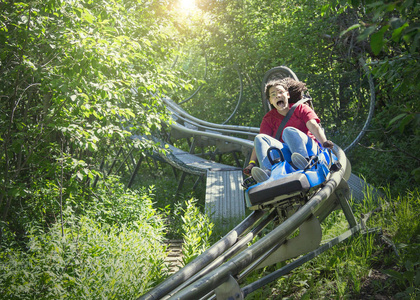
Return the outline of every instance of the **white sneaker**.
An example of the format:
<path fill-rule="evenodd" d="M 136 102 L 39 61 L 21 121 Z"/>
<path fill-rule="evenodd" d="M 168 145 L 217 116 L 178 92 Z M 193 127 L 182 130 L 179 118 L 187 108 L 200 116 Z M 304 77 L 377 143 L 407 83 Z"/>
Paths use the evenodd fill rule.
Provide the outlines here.
<path fill-rule="evenodd" d="M 308 165 L 308 161 L 304 156 L 299 153 L 293 152 L 295 153 L 292 153 L 291 159 L 294 166 L 299 169 L 304 170 L 307 165 Z"/>
<path fill-rule="evenodd" d="M 264 170 L 258 167 L 253 167 L 251 170 L 251 174 L 254 179 L 259 183 L 267 180 L 268 178 L 269 180 L 269 174 Z"/>

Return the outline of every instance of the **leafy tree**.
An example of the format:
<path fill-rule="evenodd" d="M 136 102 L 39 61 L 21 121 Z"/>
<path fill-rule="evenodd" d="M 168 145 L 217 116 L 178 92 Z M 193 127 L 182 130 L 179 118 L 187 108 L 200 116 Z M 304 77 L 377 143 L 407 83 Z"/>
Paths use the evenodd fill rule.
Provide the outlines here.
<path fill-rule="evenodd" d="M 261 108 L 261 81 L 265 72 L 274 66 L 283 65 L 288 66 L 298 74 L 299 78 L 307 83 L 316 102 L 316 108 L 330 134 L 343 127 L 356 129 L 348 135 L 355 137 L 361 127 L 354 124 L 362 124 L 367 111 L 369 84 L 362 78 L 365 74 L 356 55 L 366 52 L 365 48 L 350 51 L 345 44 L 339 44 L 340 32 L 346 29 L 355 19 L 352 13 L 338 15 L 338 11 L 328 10 L 330 1 L 262 1 L 258 0 L 230 1 L 208 1 L 202 0 L 198 2 L 200 18 L 194 25 L 200 32 L 200 39 L 190 41 L 199 49 L 193 55 L 207 57 L 208 65 L 206 85 L 186 106 L 194 115 L 216 122 L 224 122 L 234 110 L 241 95 L 242 101 L 236 114 L 230 123 L 258 126 L 264 113 Z M 355 108 L 359 112 L 355 117 Z"/>
<path fill-rule="evenodd" d="M 195 55 L 206 55 L 208 62 L 206 86 L 185 106 L 193 115 L 216 122 L 223 122 L 234 109 L 238 98 L 240 87 L 236 68 L 241 73 L 243 87 L 242 102 L 232 122 L 236 124 L 258 126 L 263 114 L 260 104 L 261 80 L 264 74 L 269 68 L 280 65 L 287 65 L 309 86 L 311 95 L 315 100 L 315 107 L 322 120 L 328 136 L 344 148 L 350 144 L 360 132 L 368 116 L 371 83 L 361 61 L 366 62 L 375 80 L 376 116 L 371 123 L 371 129 L 360 144 L 381 152 L 367 150 L 372 155 L 365 155 L 366 149 L 361 147 L 349 154 L 355 166 L 355 171 L 368 176 L 368 180 L 378 185 L 385 185 L 389 182 L 400 181 L 398 172 L 380 171 L 370 161 L 380 158 L 379 166 L 388 166 L 394 170 L 403 170 L 410 175 L 401 180 L 403 187 L 413 183 L 413 175 L 418 177 L 418 165 L 413 169 L 413 161 L 418 164 L 417 154 L 418 135 L 416 131 L 419 121 L 418 110 L 418 5 L 416 1 L 306 1 L 302 0 L 276 1 L 245 0 L 241 1 L 213 1 L 199 0 L 198 5 L 204 17 L 193 25 L 200 30 L 200 39 L 189 41 L 200 49 Z"/>
<path fill-rule="evenodd" d="M 71 199 L 81 203 L 90 198 L 89 187 L 102 160 L 106 157 L 115 155 L 115 150 L 125 146 L 125 140 L 131 134 L 125 130 L 131 125 L 134 132 L 145 135 L 160 129 L 160 125 L 166 118 L 159 100 L 149 93 L 176 85 L 177 79 L 161 67 L 178 42 L 171 35 L 171 24 L 165 21 L 167 2 L 105 1 L 78 0 L 74 1 L 29 1 L 23 2 L 1 1 L 0 32 L 0 67 L 2 75 L 0 79 L 0 111 L 0 137 L 1 143 L 0 158 L 1 180 L 0 205 L 2 228 L 10 227 L 19 232 L 24 232 L 23 224 L 56 220 L 60 209 Z"/>
<path fill-rule="evenodd" d="M 347 5 L 342 4 L 344 8 L 353 10 L 357 15 L 357 21 L 341 33 L 342 38 L 351 35 L 355 37 L 355 44 L 368 44 L 370 49 L 367 53 L 366 59 L 376 80 L 377 102 L 376 106 L 377 114 L 372 127 L 375 130 L 368 134 L 365 142 L 372 150 L 367 157 L 374 158 L 379 150 L 380 157 L 384 159 L 387 170 L 383 172 L 374 169 L 379 166 L 368 167 L 364 164 L 363 168 L 366 173 L 377 173 L 381 185 L 401 179 L 401 172 L 406 175 L 403 180 L 403 187 L 420 182 L 419 153 L 418 146 L 419 142 L 420 108 L 418 92 L 420 88 L 419 53 L 420 28 L 418 19 L 419 5 L 416 1 L 349 1 Z"/>

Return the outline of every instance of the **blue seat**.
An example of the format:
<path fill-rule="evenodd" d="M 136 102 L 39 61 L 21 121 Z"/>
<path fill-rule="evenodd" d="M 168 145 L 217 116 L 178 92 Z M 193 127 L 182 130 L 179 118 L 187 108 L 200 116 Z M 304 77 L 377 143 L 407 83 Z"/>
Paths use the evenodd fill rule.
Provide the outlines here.
<path fill-rule="evenodd" d="M 245 192 L 245 198 L 248 208 L 252 210 L 268 208 L 279 205 L 285 200 L 295 198 L 298 200 L 304 199 L 306 194 L 313 188 L 320 186 L 326 180 L 327 176 L 330 172 L 330 169 L 337 159 L 328 149 L 323 149 L 319 155 L 313 158 L 307 169 L 303 170 L 297 170 L 292 167 L 288 161 L 283 158 L 278 162 L 273 165 L 269 179 L 263 182 L 252 185 Z"/>

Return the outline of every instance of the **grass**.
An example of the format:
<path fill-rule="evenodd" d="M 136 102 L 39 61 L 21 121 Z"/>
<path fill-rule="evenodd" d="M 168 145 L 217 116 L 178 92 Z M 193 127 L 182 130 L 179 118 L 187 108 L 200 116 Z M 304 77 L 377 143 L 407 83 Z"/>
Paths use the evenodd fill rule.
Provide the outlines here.
<path fill-rule="evenodd" d="M 248 296 L 247 299 L 373 299 L 417 299 L 420 295 L 420 261 L 418 255 L 420 249 L 419 214 L 420 198 L 417 190 L 393 200 L 384 198 L 379 199 L 379 204 L 375 199 L 367 198 L 363 204 L 352 204 L 356 216 L 367 212 L 367 208 L 379 206 L 383 208 L 368 220 L 367 227 L 381 227 L 384 239 L 379 234 L 365 234 L 357 235 L 349 241 L 338 245 L 322 254 L 294 271 Z M 323 223 L 323 236 L 324 240 L 338 235 L 347 229 L 347 222 L 342 211 L 335 211 Z M 250 282 L 274 270 L 276 266 L 271 266 L 258 273 L 253 274 L 248 280 Z M 395 249 L 392 243 L 385 242 L 391 240 L 395 243 Z"/>
<path fill-rule="evenodd" d="M 177 193 L 178 179 L 172 176 L 172 169 L 166 165 L 158 165 L 156 169 L 150 164 L 143 163 L 141 172 L 131 189 L 127 189 L 118 176 L 109 176 L 104 180 L 98 181 L 97 187 L 92 192 L 94 196 L 74 207 L 69 204 L 63 213 L 64 223 L 54 222 L 46 231 L 36 223 L 28 226 L 25 247 L 18 246 L 14 240 L 13 232 L 6 231 L 8 239 L 0 250 L 0 299 L 63 299 L 136 299 L 168 276 L 168 269 L 165 262 L 166 254 L 165 239 L 185 239 L 183 255 L 186 263 L 201 253 L 210 246 L 213 225 L 204 213 L 204 202 L 196 199 L 204 199 L 204 183 L 192 189 L 197 177 L 187 176 L 184 187 Z M 123 182 L 127 182 L 129 178 L 124 178 Z"/>

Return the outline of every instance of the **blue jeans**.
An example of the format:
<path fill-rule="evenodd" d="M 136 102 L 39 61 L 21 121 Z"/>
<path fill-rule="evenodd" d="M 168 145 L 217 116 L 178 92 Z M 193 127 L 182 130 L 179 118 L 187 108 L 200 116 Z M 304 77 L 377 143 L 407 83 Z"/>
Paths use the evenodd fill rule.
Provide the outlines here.
<path fill-rule="evenodd" d="M 319 148 L 317 142 L 301 131 L 293 127 L 286 127 L 283 132 L 283 139 L 286 143 L 283 143 L 276 139 L 266 134 L 258 134 L 254 140 L 254 145 L 259 163 L 261 168 L 271 170 L 271 164 L 267 155 L 267 151 L 270 147 L 274 147 L 280 149 L 286 161 L 291 162 L 291 154 L 295 152 L 299 153 L 305 157 L 308 158 L 313 155 L 319 155 Z M 275 151 L 271 151 L 271 157 L 273 160 L 279 158 L 279 154 Z"/>

